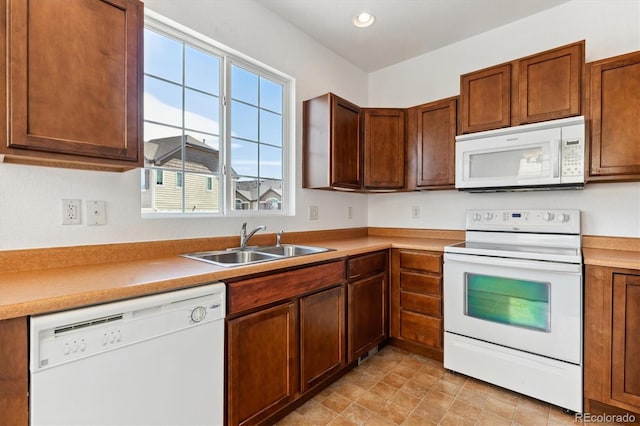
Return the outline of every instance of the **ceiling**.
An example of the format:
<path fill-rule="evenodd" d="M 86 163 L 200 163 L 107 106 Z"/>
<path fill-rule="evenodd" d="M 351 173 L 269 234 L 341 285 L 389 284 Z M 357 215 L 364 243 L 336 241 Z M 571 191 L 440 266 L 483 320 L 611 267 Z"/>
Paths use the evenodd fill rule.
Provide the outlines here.
<path fill-rule="evenodd" d="M 336 0 L 255 0 L 260 4 L 294 25 L 320 43 L 365 71 L 371 72 L 490 30 L 568 1 L 564 0 Z M 363 10 L 375 15 L 375 23 L 369 28 L 358 28 L 353 25 L 353 18 Z"/>

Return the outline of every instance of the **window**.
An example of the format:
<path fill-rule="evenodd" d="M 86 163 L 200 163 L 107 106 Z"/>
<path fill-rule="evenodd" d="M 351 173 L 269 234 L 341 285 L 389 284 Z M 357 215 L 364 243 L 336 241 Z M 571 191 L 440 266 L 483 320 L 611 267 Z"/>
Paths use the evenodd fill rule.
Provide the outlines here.
<path fill-rule="evenodd" d="M 288 184 L 286 161 L 288 157 L 289 91 L 291 79 L 268 69 L 264 66 L 226 51 L 214 42 L 189 31 L 183 32 L 147 16 L 147 26 L 144 31 L 144 86 L 144 136 L 145 170 L 155 173 L 157 183 L 142 195 L 142 213 L 189 213 L 232 214 L 236 211 L 253 214 L 280 213 L 286 210 Z"/>

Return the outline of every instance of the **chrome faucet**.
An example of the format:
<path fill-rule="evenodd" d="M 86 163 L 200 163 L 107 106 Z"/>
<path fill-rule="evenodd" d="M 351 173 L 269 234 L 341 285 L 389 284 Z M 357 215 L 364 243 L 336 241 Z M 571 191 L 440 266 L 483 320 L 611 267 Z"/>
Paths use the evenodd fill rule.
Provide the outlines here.
<path fill-rule="evenodd" d="M 246 226 L 247 224 L 245 221 L 242 225 L 241 229 L 240 240 L 240 249 L 242 250 L 246 249 L 247 243 L 252 236 L 257 232 L 261 230 L 265 230 L 267 229 L 266 225 L 262 225 L 257 227 L 247 234 L 246 230 Z"/>
<path fill-rule="evenodd" d="M 284 232 L 284 230 L 280 230 L 282 231 L 277 232 L 276 237 L 276 246 L 279 247 L 281 246 L 281 239 Z"/>

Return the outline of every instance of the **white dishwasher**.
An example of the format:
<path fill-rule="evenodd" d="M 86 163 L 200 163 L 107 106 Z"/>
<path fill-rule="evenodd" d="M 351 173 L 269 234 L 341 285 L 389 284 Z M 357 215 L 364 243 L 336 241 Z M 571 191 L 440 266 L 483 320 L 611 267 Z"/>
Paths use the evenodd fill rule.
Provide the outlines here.
<path fill-rule="evenodd" d="M 225 288 L 224 283 L 214 283 L 203 286 L 57 313 L 30 317 L 30 425 L 221 425 L 223 421 Z"/>

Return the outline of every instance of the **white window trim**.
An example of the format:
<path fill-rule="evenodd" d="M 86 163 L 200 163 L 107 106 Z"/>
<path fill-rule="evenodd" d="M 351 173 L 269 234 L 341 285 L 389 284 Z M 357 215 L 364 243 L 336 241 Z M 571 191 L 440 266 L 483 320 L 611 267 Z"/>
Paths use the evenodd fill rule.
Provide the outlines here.
<path fill-rule="evenodd" d="M 221 81 L 225 80 L 224 91 L 220 89 L 220 108 L 224 125 L 219 136 L 220 140 L 219 153 L 224 160 L 220 172 L 225 184 L 221 186 L 223 194 L 220 198 L 222 205 L 219 213 L 203 212 L 165 212 L 141 213 L 141 218 L 181 218 L 210 216 L 217 217 L 295 216 L 295 160 L 296 156 L 295 141 L 295 108 L 295 79 L 288 75 L 248 56 L 149 9 L 145 8 L 144 26 L 190 44 L 198 48 L 221 57 Z M 226 148 L 230 143 L 230 118 L 227 113 L 227 107 L 223 103 L 231 101 L 226 91 L 230 86 L 230 68 L 232 63 L 240 66 L 258 74 L 270 73 L 269 78 L 283 85 L 283 97 L 282 114 L 283 120 L 282 197 L 281 210 L 276 211 L 262 210 L 234 210 L 235 196 L 231 190 L 232 181 L 230 177 L 230 154 Z"/>

